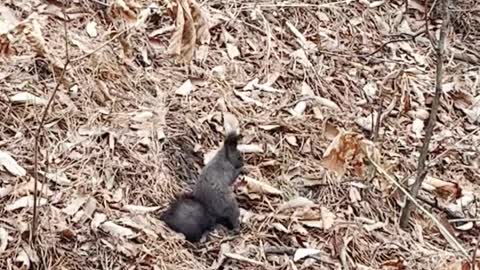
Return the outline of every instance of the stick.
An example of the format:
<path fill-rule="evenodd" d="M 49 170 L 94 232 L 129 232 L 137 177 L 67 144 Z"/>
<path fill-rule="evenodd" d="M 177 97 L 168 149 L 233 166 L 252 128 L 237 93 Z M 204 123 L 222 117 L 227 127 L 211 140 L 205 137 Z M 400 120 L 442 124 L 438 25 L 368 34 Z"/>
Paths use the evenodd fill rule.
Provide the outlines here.
<path fill-rule="evenodd" d="M 417 174 L 415 182 L 411 190 L 411 194 L 415 199 L 428 171 L 425 165 L 428 153 L 428 150 L 436 121 L 440 98 L 442 91 L 443 63 L 443 56 L 445 44 L 446 31 L 449 21 L 449 15 L 448 11 L 447 0 L 442 0 L 443 15 L 444 19 L 441 26 L 440 37 L 436 48 L 437 56 L 435 91 L 434 99 L 432 104 L 423 145 L 420 154 L 417 167 Z M 410 213 L 412 208 L 410 200 L 407 200 L 400 217 L 400 227 L 404 229 L 407 227 L 409 220 Z"/>
<path fill-rule="evenodd" d="M 63 69 L 54 89 L 43 112 L 39 126 L 35 132 L 34 141 L 34 189 L 33 196 L 34 200 L 33 205 L 33 217 L 31 226 L 30 237 L 31 242 L 35 243 L 35 235 L 37 226 L 38 212 L 37 206 L 38 176 L 38 156 L 39 148 L 38 143 L 40 135 L 41 130 L 43 130 L 45 122 L 49 109 L 53 102 L 53 100 L 65 75 L 67 67 L 70 61 L 69 57 L 68 42 L 67 20 L 63 20 L 64 35 L 66 60 Z M 62 11 L 64 16 L 66 16 L 65 7 L 65 2 L 62 6 Z"/>
<path fill-rule="evenodd" d="M 449 231 L 445 227 L 436 217 L 425 209 L 406 189 L 391 176 L 381 167 L 369 156 L 368 157 L 369 161 L 373 164 L 377 171 L 383 175 L 386 179 L 390 181 L 412 202 L 426 215 L 430 218 L 437 227 L 442 234 L 447 240 L 447 241 L 455 250 L 460 251 L 463 256 L 469 260 L 470 260 L 470 257 L 465 249 L 458 241 L 455 237 L 451 235 Z"/>

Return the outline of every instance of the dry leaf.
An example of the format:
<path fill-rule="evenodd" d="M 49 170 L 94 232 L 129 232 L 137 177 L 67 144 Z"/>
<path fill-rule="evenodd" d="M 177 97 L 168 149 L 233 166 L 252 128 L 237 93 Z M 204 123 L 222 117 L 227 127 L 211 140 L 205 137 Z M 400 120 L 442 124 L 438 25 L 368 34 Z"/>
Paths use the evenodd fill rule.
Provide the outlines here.
<path fill-rule="evenodd" d="M 22 268 L 19 269 L 30 269 L 30 261 L 29 257 L 25 251 L 26 250 L 20 250 L 20 251 L 15 259 L 15 262 L 20 263 L 21 263 L 22 267 Z"/>
<path fill-rule="evenodd" d="M 101 229 L 110 234 L 119 237 L 131 238 L 135 236 L 135 234 L 131 229 L 121 226 L 110 221 L 104 221 L 100 226 Z"/>
<path fill-rule="evenodd" d="M 161 208 L 159 207 L 150 207 L 138 205 L 125 205 L 123 208 L 123 209 L 132 213 L 142 214 L 156 211 Z"/>
<path fill-rule="evenodd" d="M 59 185 L 64 186 L 70 186 L 72 183 L 63 171 L 58 171 L 54 173 L 49 173 L 45 174 L 45 177 L 50 180 Z"/>
<path fill-rule="evenodd" d="M 294 110 L 290 110 L 290 113 L 294 116 L 301 116 L 304 112 L 307 106 L 307 103 L 305 101 L 301 101 L 297 103 L 293 109 Z"/>
<path fill-rule="evenodd" d="M 294 146 L 298 146 L 297 139 L 295 136 L 291 135 L 286 135 L 288 136 L 285 136 L 286 141 L 291 145 Z"/>
<path fill-rule="evenodd" d="M 188 80 L 183 83 L 175 92 L 175 94 L 183 96 L 187 96 L 188 95 L 194 90 L 194 86 L 189 78 Z"/>
<path fill-rule="evenodd" d="M 260 129 L 267 130 L 267 131 L 277 129 L 281 127 L 280 125 L 262 125 L 258 126 Z"/>
<path fill-rule="evenodd" d="M 281 232 L 287 233 L 291 233 L 290 232 L 283 224 L 276 222 L 272 224 L 272 227 Z"/>
<path fill-rule="evenodd" d="M 263 148 L 261 145 L 253 144 L 244 145 L 246 144 L 239 144 L 237 147 L 238 150 L 243 153 L 263 153 Z"/>
<path fill-rule="evenodd" d="M 236 58 L 240 56 L 240 52 L 236 46 L 232 44 L 228 43 L 226 44 L 227 52 L 227 53 L 230 59 L 234 60 Z"/>
<path fill-rule="evenodd" d="M 421 134 L 423 130 L 424 126 L 424 121 L 418 118 L 414 120 L 412 124 L 412 130 L 414 133 L 416 138 L 421 138 Z"/>
<path fill-rule="evenodd" d="M 373 82 L 368 82 L 363 88 L 363 90 L 367 96 L 371 97 L 375 97 L 376 94 L 378 90 L 377 84 Z"/>
<path fill-rule="evenodd" d="M 336 216 L 328 209 L 324 207 L 321 207 L 321 216 L 323 223 L 323 229 L 327 230 L 331 228 L 335 222 L 335 220 Z"/>
<path fill-rule="evenodd" d="M 97 23 L 93 21 L 89 22 L 86 26 L 86 31 L 88 35 L 92 38 L 97 37 L 98 34 L 96 29 Z"/>
<path fill-rule="evenodd" d="M 104 222 L 106 221 L 106 217 L 107 218 L 105 214 L 97 213 L 95 213 L 90 225 L 90 226 L 92 229 L 92 230 L 96 231 L 99 226 Z"/>
<path fill-rule="evenodd" d="M 14 187 L 10 185 L 3 187 L 0 188 L 0 199 L 8 195 L 9 195 L 14 191 Z"/>
<path fill-rule="evenodd" d="M 76 198 L 75 198 L 70 204 L 61 211 L 70 216 L 74 215 L 83 205 L 87 200 L 89 198 L 86 196 L 80 196 Z"/>
<path fill-rule="evenodd" d="M 334 102 L 328 99 L 320 97 L 316 97 L 315 100 L 318 104 L 332 109 L 335 110 L 339 111 L 340 109 L 340 107 Z"/>
<path fill-rule="evenodd" d="M 256 265 L 263 266 L 263 263 L 252 259 L 250 259 L 241 255 L 233 253 L 226 252 L 224 253 L 225 257 L 243 262 L 245 262 Z"/>
<path fill-rule="evenodd" d="M 363 225 L 363 228 L 368 232 L 369 232 L 382 228 L 383 228 L 388 224 L 385 222 L 386 223 L 382 222 L 378 222 L 371 224 L 367 225 Z"/>
<path fill-rule="evenodd" d="M 258 106 L 263 107 L 263 104 L 259 101 L 255 100 L 248 96 L 249 95 L 245 92 L 241 92 L 236 90 L 234 90 L 234 94 L 239 97 L 245 102 L 248 103 L 252 103 Z"/>
<path fill-rule="evenodd" d="M 372 114 L 364 117 L 360 117 L 355 119 L 355 123 L 357 124 L 363 129 L 370 132 L 373 131 L 374 124 L 376 123 L 378 115 L 379 114 L 375 112 Z"/>
<path fill-rule="evenodd" d="M 153 117 L 153 113 L 150 111 L 144 111 L 136 113 L 135 113 L 132 118 L 133 121 L 140 122 L 144 122 L 152 118 Z M 178 92 L 178 89 L 177 90 Z"/>
<path fill-rule="evenodd" d="M 320 250 L 316 249 L 306 248 L 301 248 L 297 249 L 294 255 L 294 261 L 296 262 L 304 258 L 311 256 L 316 255 L 320 253 Z"/>
<path fill-rule="evenodd" d="M 32 194 L 34 193 L 36 180 L 32 177 L 30 177 L 30 180 L 26 183 L 19 185 L 15 191 L 15 194 L 21 196 Z M 50 190 L 48 186 L 44 186 L 40 181 L 37 181 L 37 193 L 45 196 L 49 196 L 53 195 L 54 191 Z"/>
<path fill-rule="evenodd" d="M 363 152 L 361 140 L 361 135 L 351 132 L 340 132 L 328 147 L 325 152 L 323 156 L 322 165 L 331 170 L 334 171 L 340 175 L 344 173 L 348 165 L 354 166 L 355 172 L 360 175 L 363 171 L 364 164 L 363 163 Z"/>
<path fill-rule="evenodd" d="M 312 207 L 316 205 L 314 202 L 304 197 L 300 197 L 300 196 L 283 203 L 279 208 L 278 211 L 281 212 L 287 209 L 305 207 Z"/>
<path fill-rule="evenodd" d="M 0 5 L 0 35 L 5 34 L 9 32 L 15 28 L 19 22 L 18 21 L 15 15 L 13 10 L 3 5 Z"/>
<path fill-rule="evenodd" d="M 309 68 L 313 66 L 311 62 L 309 61 L 307 56 L 304 50 L 303 49 L 299 49 L 291 53 L 291 57 L 295 60 L 297 61 L 305 67 Z"/>
<path fill-rule="evenodd" d="M 9 153 L 2 151 L 0 151 L 0 166 L 1 166 L 7 170 L 7 171 L 16 176 L 20 176 L 21 177 L 26 175 L 26 170 L 22 167 L 11 157 Z"/>
<path fill-rule="evenodd" d="M 166 52 L 177 56 L 180 62 L 190 62 L 193 57 L 195 44 L 197 40 L 204 44 L 209 42 L 210 38 L 210 34 L 208 32 L 209 27 L 207 23 L 208 21 L 206 14 L 201 10 L 199 5 L 193 0 L 177 0 L 174 8 L 174 12 L 176 8 L 175 21 L 175 30 L 171 37 L 169 46 Z"/>
<path fill-rule="evenodd" d="M 246 182 L 248 191 L 254 193 L 262 194 L 281 195 L 283 192 L 276 188 L 264 182 L 262 182 L 247 176 L 244 177 L 244 178 Z"/>
<path fill-rule="evenodd" d="M 34 199 L 33 195 L 28 195 L 30 196 L 21 197 L 11 204 L 5 206 L 5 210 L 10 211 L 12 211 L 23 208 L 32 208 L 34 203 Z M 47 201 L 46 199 L 37 197 L 37 206 L 41 206 L 46 205 Z"/>
<path fill-rule="evenodd" d="M 8 234 L 6 230 L 2 227 L 0 227 L 0 253 L 4 252 L 5 251 L 8 244 Z"/>
<path fill-rule="evenodd" d="M 352 186 L 349 190 L 349 196 L 351 203 L 355 203 L 360 201 L 362 200 L 361 195 L 357 188 L 353 187 Z"/>

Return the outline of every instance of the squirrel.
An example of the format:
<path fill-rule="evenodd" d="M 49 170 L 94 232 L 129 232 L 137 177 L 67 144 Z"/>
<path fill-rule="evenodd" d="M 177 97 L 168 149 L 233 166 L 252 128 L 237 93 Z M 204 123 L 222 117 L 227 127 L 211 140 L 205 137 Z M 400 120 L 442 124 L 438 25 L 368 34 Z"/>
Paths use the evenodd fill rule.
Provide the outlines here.
<path fill-rule="evenodd" d="M 240 136 L 236 130 L 226 130 L 226 137 L 222 147 L 206 165 L 202 170 L 195 184 L 191 193 L 187 193 L 182 195 L 174 201 L 166 211 L 162 214 L 161 219 L 172 229 L 177 232 L 184 234 L 186 239 L 191 242 L 198 242 L 206 232 L 211 230 L 218 224 L 225 226 L 229 230 L 239 231 L 240 227 L 239 217 L 240 213 L 238 204 L 232 189 L 232 186 L 243 170 L 243 159 L 241 154 L 237 147 Z"/>

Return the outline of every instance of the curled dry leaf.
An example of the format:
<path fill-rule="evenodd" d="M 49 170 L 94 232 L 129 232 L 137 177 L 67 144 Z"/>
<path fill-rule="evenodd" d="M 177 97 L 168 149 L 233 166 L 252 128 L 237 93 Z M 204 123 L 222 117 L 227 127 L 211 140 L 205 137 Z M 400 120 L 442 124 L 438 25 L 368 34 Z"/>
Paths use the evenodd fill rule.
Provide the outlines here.
<path fill-rule="evenodd" d="M 278 211 L 281 212 L 287 209 L 305 207 L 312 207 L 316 205 L 314 202 L 304 197 L 299 196 L 284 203 L 279 207 Z"/>
<path fill-rule="evenodd" d="M 311 256 L 316 255 L 320 253 L 320 250 L 316 249 L 306 248 L 301 248 L 297 249 L 294 255 L 294 261 L 296 262 L 304 258 Z"/>
<path fill-rule="evenodd" d="M 45 106 L 48 102 L 47 100 L 36 96 L 27 92 L 21 92 L 9 97 L 10 102 L 14 104 L 23 104 L 36 105 L 40 105 Z"/>
<path fill-rule="evenodd" d="M 0 166 L 6 169 L 7 171 L 16 176 L 20 176 L 21 177 L 26 175 L 26 170 L 22 167 L 12 158 L 10 154 L 4 151 L 0 151 Z"/>
<path fill-rule="evenodd" d="M 334 171 L 340 175 L 344 173 L 348 165 L 354 166 L 355 171 L 357 174 L 361 174 L 364 168 L 363 159 L 364 155 L 362 145 L 361 135 L 356 133 L 350 132 L 340 132 L 328 147 L 325 152 L 323 156 L 322 165 L 331 170 Z"/>
<path fill-rule="evenodd" d="M 10 211 L 12 211 L 23 208 L 29 208 L 33 207 L 34 202 L 34 198 L 32 195 L 28 195 L 30 196 L 21 197 L 11 204 L 5 206 L 5 210 Z M 42 206 L 46 204 L 47 202 L 46 198 L 41 198 L 37 197 L 37 206 Z"/>
<path fill-rule="evenodd" d="M 106 232 L 112 235 L 119 237 L 131 238 L 135 236 L 135 235 L 134 231 L 128 228 L 121 226 L 110 221 L 106 221 L 100 225 L 100 228 Z"/>
<path fill-rule="evenodd" d="M 0 227 L 0 253 L 1 253 L 6 250 L 6 248 L 8 244 L 8 232 L 2 227 Z"/>
<path fill-rule="evenodd" d="M 244 178 L 246 182 L 248 191 L 253 193 L 264 194 L 277 195 L 281 195 L 283 192 L 276 188 L 264 182 L 259 181 L 253 178 L 246 176 Z"/>
<path fill-rule="evenodd" d="M 194 90 L 194 86 L 189 78 L 188 80 L 183 83 L 180 87 L 176 89 L 175 94 L 183 96 L 187 96 L 188 95 Z"/>
<path fill-rule="evenodd" d="M 199 40 L 203 43 L 208 43 L 210 39 L 210 35 L 208 31 L 209 28 L 207 23 L 208 21 L 206 14 L 194 0 L 177 0 L 173 6 L 173 12 L 175 15 L 175 30 L 171 37 L 169 46 L 167 50 L 169 54 L 176 55 L 181 62 L 189 62 L 192 60 L 194 53 L 194 47 L 197 40 Z"/>

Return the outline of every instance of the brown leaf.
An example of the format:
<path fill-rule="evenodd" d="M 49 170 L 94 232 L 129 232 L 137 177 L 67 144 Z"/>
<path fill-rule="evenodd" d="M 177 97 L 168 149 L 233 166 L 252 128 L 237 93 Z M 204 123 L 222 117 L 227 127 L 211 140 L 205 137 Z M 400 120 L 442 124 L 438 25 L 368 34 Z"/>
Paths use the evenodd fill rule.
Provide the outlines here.
<path fill-rule="evenodd" d="M 348 165 L 353 166 L 357 174 L 361 174 L 364 166 L 363 161 L 363 152 L 361 142 L 361 135 L 356 133 L 350 132 L 340 132 L 331 143 L 325 152 L 323 156 L 322 165 L 329 169 L 334 171 L 340 175 L 344 173 Z"/>
<path fill-rule="evenodd" d="M 398 259 L 394 259 L 386 261 L 382 263 L 382 268 L 380 269 L 391 270 L 402 270 L 406 269 L 406 266 L 403 259 L 399 258 Z"/>
<path fill-rule="evenodd" d="M 210 35 L 208 31 L 209 27 L 207 21 L 206 16 L 197 3 L 193 0 L 177 0 L 173 10 L 174 12 L 176 9 L 175 20 L 175 30 L 170 40 L 170 44 L 167 50 L 168 53 L 177 56 L 177 60 L 180 62 L 190 62 L 193 58 L 196 40 L 200 40 L 202 44 L 208 43 L 210 39 Z"/>

